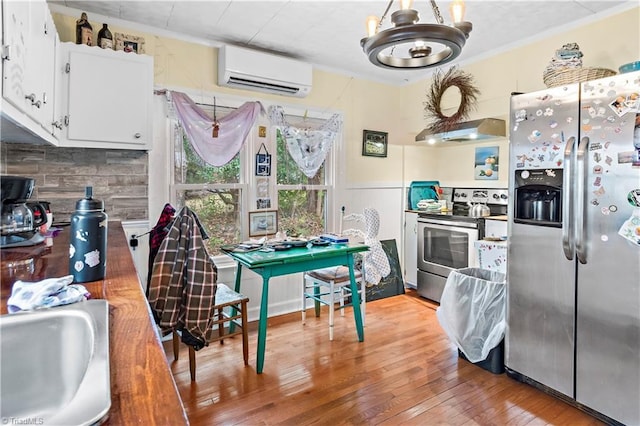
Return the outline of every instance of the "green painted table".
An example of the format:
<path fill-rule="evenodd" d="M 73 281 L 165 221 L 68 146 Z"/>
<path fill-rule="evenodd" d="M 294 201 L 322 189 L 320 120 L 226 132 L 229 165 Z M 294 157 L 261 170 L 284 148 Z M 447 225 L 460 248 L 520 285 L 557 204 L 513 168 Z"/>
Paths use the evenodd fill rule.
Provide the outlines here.
<path fill-rule="evenodd" d="M 263 277 L 263 284 L 260 309 L 257 351 L 257 373 L 262 373 L 264 364 L 264 357 L 266 342 L 268 311 L 268 301 L 269 279 L 273 277 L 329 267 L 343 265 L 349 268 L 350 282 L 353 300 L 352 302 L 355 321 L 359 341 L 364 341 L 364 334 L 358 290 L 354 274 L 354 253 L 367 251 L 369 247 L 363 244 L 333 244 L 326 246 L 320 246 L 293 248 L 282 251 L 265 252 L 261 251 L 243 252 L 224 252 L 238 263 L 235 285 L 235 291 L 241 292 L 241 275 L 242 267 L 248 268 Z"/>

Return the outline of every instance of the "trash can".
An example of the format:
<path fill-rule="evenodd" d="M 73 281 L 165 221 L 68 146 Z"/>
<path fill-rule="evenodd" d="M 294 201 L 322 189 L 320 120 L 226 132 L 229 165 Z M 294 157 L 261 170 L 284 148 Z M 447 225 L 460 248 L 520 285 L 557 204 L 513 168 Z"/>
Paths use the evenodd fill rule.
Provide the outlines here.
<path fill-rule="evenodd" d="M 504 273 L 477 268 L 463 268 L 451 272 L 446 282 L 439 306 L 436 312 L 440 324 L 449 338 L 458 348 L 461 357 L 495 374 L 501 374 L 504 370 L 504 338 L 506 326 L 506 277 Z"/>

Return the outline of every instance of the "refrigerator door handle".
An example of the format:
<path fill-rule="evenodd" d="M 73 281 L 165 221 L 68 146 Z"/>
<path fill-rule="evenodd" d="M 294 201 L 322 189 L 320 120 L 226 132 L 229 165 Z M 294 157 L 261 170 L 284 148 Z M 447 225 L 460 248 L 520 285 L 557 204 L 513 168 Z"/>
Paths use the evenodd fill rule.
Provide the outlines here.
<path fill-rule="evenodd" d="M 564 155 L 563 195 L 562 224 L 562 240 L 564 255 L 569 260 L 573 260 L 573 255 L 575 251 L 574 228 L 574 209 L 573 198 L 576 191 L 576 179 L 574 179 L 574 153 L 575 137 L 571 136 L 568 140 L 565 146 Z"/>
<path fill-rule="evenodd" d="M 585 203 L 585 190 L 587 186 L 586 181 L 588 173 L 586 169 L 587 165 L 586 153 L 588 152 L 589 138 L 585 136 L 581 140 L 578 147 L 577 158 L 577 166 L 576 181 L 578 185 L 575 198 L 575 207 L 576 245 L 576 254 L 579 262 L 583 264 L 587 264 L 586 232 L 585 217 L 587 211 Z"/>

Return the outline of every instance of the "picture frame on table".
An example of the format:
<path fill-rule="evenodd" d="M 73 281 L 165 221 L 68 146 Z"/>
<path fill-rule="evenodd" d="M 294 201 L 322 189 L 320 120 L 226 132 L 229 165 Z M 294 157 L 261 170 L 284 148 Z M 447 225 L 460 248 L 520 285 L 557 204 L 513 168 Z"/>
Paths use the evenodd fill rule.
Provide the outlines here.
<path fill-rule="evenodd" d="M 125 34 L 116 32 L 114 34 L 115 50 L 119 50 L 127 52 L 133 52 L 139 54 L 145 54 L 145 39 L 142 37 Z"/>
<path fill-rule="evenodd" d="M 278 229 L 277 211 L 274 210 L 270 211 L 257 211 L 249 212 L 249 236 L 252 237 L 263 236 L 276 234 Z"/>
<path fill-rule="evenodd" d="M 367 130 L 363 130 L 363 139 L 362 154 L 363 156 L 382 157 L 387 157 L 388 136 L 388 132 L 383 132 Z"/>

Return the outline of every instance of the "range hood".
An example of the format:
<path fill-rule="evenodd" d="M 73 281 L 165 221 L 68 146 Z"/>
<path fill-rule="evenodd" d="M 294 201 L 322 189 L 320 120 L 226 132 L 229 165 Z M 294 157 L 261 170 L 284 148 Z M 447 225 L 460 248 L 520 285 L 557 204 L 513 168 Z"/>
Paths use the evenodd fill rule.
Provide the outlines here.
<path fill-rule="evenodd" d="M 483 119 L 468 121 L 456 124 L 449 132 L 435 133 L 426 128 L 418 134 L 415 139 L 418 142 L 426 142 L 430 143 L 443 142 L 460 142 L 479 141 L 506 136 L 506 123 L 504 120 L 492 118 Z"/>

